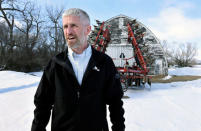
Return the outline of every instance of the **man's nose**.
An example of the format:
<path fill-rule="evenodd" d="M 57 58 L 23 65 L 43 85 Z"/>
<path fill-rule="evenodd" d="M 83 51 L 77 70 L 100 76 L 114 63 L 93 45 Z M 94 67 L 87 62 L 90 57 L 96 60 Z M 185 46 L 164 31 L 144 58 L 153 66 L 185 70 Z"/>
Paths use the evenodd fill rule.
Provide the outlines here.
<path fill-rule="evenodd" d="M 71 27 L 69 27 L 66 29 L 67 33 L 68 34 L 72 34 L 73 31 Z"/>

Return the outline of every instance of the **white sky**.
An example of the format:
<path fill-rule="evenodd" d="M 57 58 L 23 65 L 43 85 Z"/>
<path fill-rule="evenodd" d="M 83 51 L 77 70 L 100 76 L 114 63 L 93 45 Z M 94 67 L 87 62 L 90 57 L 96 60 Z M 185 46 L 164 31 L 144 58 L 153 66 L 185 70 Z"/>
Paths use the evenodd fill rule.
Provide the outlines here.
<path fill-rule="evenodd" d="M 161 40 L 175 41 L 179 43 L 188 42 L 189 42 L 195 45 L 196 46 L 198 51 L 197 54 L 196 58 L 201 60 L 201 25 L 201 17 L 199 18 L 193 18 L 186 16 L 185 15 L 185 10 L 189 10 L 187 9 L 192 8 L 194 7 L 192 6 L 188 5 L 190 6 L 185 6 L 179 7 L 181 6 L 176 7 L 172 7 L 166 8 L 160 11 L 160 12 L 156 17 L 150 18 L 148 20 L 150 28 L 157 37 Z M 169 45 L 172 46 L 174 45 Z"/>

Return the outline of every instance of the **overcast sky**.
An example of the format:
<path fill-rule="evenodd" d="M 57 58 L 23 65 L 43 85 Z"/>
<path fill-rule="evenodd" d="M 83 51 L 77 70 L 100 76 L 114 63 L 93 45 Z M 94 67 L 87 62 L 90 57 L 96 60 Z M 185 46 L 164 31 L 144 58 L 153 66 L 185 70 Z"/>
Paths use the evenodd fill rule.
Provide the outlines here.
<path fill-rule="evenodd" d="M 72 8 L 74 7 L 83 9 L 88 12 L 91 18 L 92 25 L 95 24 L 95 20 L 98 19 L 104 21 L 110 18 L 118 15 L 123 14 L 130 17 L 135 18 L 146 26 L 161 40 L 176 41 L 179 43 L 186 42 L 190 42 L 196 45 L 198 49 L 198 54 L 201 60 L 201 1 L 199 0 L 97 0 L 41 0 L 37 0 L 38 4 L 43 6 L 48 5 L 56 7 L 64 7 L 64 9 Z"/>

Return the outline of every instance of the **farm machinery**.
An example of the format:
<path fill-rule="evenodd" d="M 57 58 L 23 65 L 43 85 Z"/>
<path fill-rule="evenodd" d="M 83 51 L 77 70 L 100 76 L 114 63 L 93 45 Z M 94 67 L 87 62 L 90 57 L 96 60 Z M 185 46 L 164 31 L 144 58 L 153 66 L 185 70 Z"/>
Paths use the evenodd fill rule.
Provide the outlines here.
<path fill-rule="evenodd" d="M 148 83 L 149 87 L 148 89 L 151 89 L 151 76 L 148 75 L 149 69 L 148 71 L 147 65 L 142 54 L 142 52 L 138 44 L 140 42 L 142 42 L 143 37 L 146 30 L 144 27 L 140 27 L 136 21 L 135 19 L 127 23 L 128 41 L 128 43 L 132 44 L 133 50 L 133 56 L 129 58 L 125 58 L 124 54 L 120 54 L 120 58 L 113 58 L 113 60 L 121 59 L 121 60 L 125 61 L 125 62 L 124 66 L 116 66 L 118 73 L 119 71 L 121 83 L 122 85 L 123 91 L 127 91 L 128 87 L 131 87 L 135 89 L 143 89 L 145 88 L 145 84 Z M 96 21 L 98 26 L 94 26 L 94 29 L 91 33 L 90 37 L 93 41 L 93 42 L 92 46 L 97 50 L 104 53 L 106 52 L 108 45 L 111 40 L 110 36 L 111 36 L 110 30 L 110 26 L 105 26 L 105 22 L 101 22 L 97 20 Z M 131 65 L 129 65 L 128 60 L 130 60 L 131 59 L 135 59 L 135 62 Z"/>

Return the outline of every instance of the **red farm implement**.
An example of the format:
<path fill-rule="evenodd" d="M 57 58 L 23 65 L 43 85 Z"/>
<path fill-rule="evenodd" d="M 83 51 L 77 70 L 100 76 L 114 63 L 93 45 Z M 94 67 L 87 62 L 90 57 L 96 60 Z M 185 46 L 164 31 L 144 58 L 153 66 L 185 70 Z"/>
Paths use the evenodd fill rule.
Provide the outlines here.
<path fill-rule="evenodd" d="M 127 91 L 128 87 L 130 87 L 136 89 L 143 89 L 145 88 L 145 84 L 148 83 L 149 87 L 150 90 L 151 88 L 151 76 L 148 76 L 148 72 L 149 72 L 148 68 L 141 51 L 138 45 L 137 41 L 138 41 L 143 38 L 145 30 L 144 28 L 139 28 L 137 23 L 136 20 L 132 20 L 134 21 L 128 23 L 127 25 L 128 33 L 128 43 L 131 43 L 133 48 L 133 56 L 129 58 L 125 58 L 124 54 L 122 54 L 121 53 L 120 58 L 113 58 L 113 61 L 120 59 L 124 61 L 126 61 L 125 62 L 124 66 L 120 67 L 116 67 L 120 75 L 120 78 L 123 90 L 126 91 Z M 106 26 L 103 25 L 105 24 L 104 22 L 96 21 L 98 25 L 99 26 L 94 26 L 94 30 L 92 32 L 93 35 L 89 36 L 93 39 L 94 39 L 94 43 L 92 45 L 95 49 L 104 53 L 105 53 L 106 50 L 111 39 L 110 38 L 110 30 L 109 32 L 110 27 Z M 131 59 L 135 59 L 135 62 L 132 64 L 134 65 L 129 65 L 128 60 L 130 60 Z M 94 37 L 95 35 L 95 39 Z"/>

